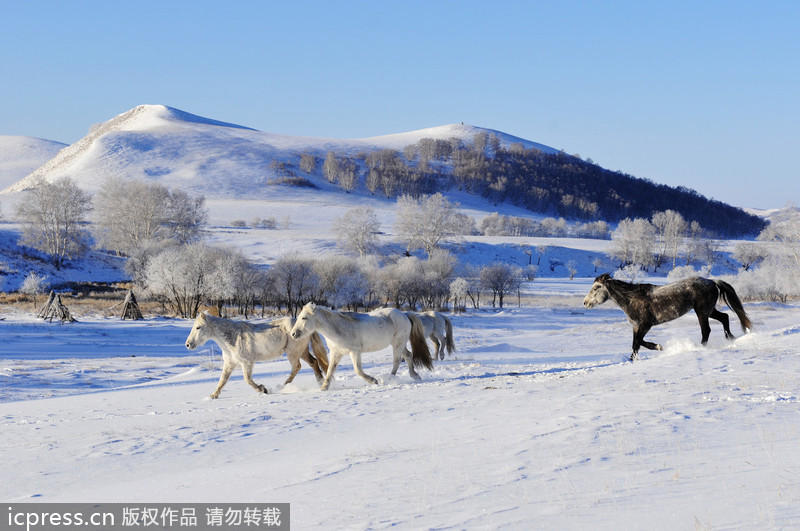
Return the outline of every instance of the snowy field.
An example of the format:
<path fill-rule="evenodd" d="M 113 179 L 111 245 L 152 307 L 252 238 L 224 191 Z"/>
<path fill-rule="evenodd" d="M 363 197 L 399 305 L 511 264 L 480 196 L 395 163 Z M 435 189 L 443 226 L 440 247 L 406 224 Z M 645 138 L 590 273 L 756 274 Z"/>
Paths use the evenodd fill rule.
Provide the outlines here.
<path fill-rule="evenodd" d="M 641 361 L 629 363 L 631 332 L 622 311 L 610 304 L 588 311 L 579 304 L 591 281 L 537 280 L 530 287 L 544 305 L 486 309 L 453 316 L 458 351 L 413 383 L 403 366 L 393 378 L 389 351 L 365 355 L 365 370 L 381 381 L 373 387 L 355 375 L 348 359 L 343 360 L 330 391 L 322 393 L 306 365 L 291 385 L 282 385 L 290 369 L 285 359 L 257 364 L 254 379 L 270 388 L 271 395 L 256 394 L 236 372 L 218 400 L 208 399 L 219 375 L 220 351 L 213 343 L 191 353 L 183 347 L 191 321 L 159 318 L 134 323 L 91 315 L 69 325 L 41 322 L 28 313 L 0 310 L 0 418 L 3 436 L 0 440 L 0 499 L 9 502 L 290 502 L 293 529 L 505 529 L 775 529 L 800 527 L 800 412 L 798 394 L 800 379 L 800 305 L 746 304 L 756 330 L 744 337 L 731 311 L 736 341 L 728 344 L 715 321 L 707 349 L 699 344 L 700 330 L 693 314 L 654 329 L 647 337 L 666 346 L 663 352 L 642 351 Z"/>

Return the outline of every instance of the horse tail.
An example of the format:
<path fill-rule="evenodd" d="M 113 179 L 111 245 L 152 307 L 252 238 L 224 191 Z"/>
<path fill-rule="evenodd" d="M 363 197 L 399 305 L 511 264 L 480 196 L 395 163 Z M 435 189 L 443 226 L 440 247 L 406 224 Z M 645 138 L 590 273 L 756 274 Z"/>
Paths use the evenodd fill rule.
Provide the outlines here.
<path fill-rule="evenodd" d="M 318 332 L 313 332 L 310 339 L 314 357 L 316 358 L 321 370 L 324 375 L 327 371 L 328 365 L 327 351 Z"/>
<path fill-rule="evenodd" d="M 418 316 L 410 312 L 406 314 L 411 323 L 412 327 L 409 339 L 411 346 L 412 360 L 415 367 L 423 366 L 429 370 L 433 370 L 433 363 L 425 335 L 424 327 Z"/>
<path fill-rule="evenodd" d="M 721 280 L 714 280 L 719 289 L 722 298 L 727 305 L 735 312 L 739 319 L 743 330 L 746 332 L 750 329 L 752 329 L 752 324 L 748 316 L 745 311 L 741 302 L 733 287 L 729 284 Z"/>
<path fill-rule="evenodd" d="M 453 329 L 451 321 L 448 317 L 443 315 L 444 323 L 445 321 L 446 337 L 446 347 L 449 354 L 452 354 L 456 350 L 454 342 L 453 333 Z"/>

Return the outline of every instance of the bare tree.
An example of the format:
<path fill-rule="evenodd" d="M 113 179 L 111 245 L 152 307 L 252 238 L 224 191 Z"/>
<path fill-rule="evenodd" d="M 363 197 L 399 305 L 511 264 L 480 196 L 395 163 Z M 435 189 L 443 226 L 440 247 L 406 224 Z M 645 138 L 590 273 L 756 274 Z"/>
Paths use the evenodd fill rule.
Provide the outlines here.
<path fill-rule="evenodd" d="M 764 243 L 748 242 L 741 242 L 735 245 L 732 257 L 741 263 L 744 271 L 747 271 L 756 264 L 764 259 L 766 254 L 766 249 Z"/>
<path fill-rule="evenodd" d="M 440 192 L 430 196 L 424 196 L 419 199 L 415 199 L 407 195 L 401 196 L 398 200 L 398 207 L 396 226 L 396 230 L 401 239 L 406 243 L 408 250 L 423 248 L 429 256 L 441 241 L 460 233 L 460 226 L 458 214 L 458 203 L 450 203 Z"/>
<path fill-rule="evenodd" d="M 49 255 L 54 266 L 59 270 L 67 259 L 78 257 L 85 253 L 88 248 L 89 235 L 82 225 L 87 214 L 91 209 L 91 195 L 80 189 L 68 176 L 51 183 L 42 180 L 28 193 L 17 207 L 17 215 L 22 225 L 22 234 L 21 243 L 32 247 Z"/>
<path fill-rule="evenodd" d="M 505 293 L 506 294 L 518 289 L 521 281 L 522 271 L 518 266 L 514 266 L 499 263 L 487 266 L 481 269 L 480 276 L 481 284 L 487 289 L 491 290 L 493 294 L 492 307 L 499 301 L 499 308 L 503 307 Z"/>
<path fill-rule="evenodd" d="M 285 304 L 292 316 L 296 316 L 302 306 L 313 299 L 318 290 L 319 279 L 314 269 L 314 260 L 310 258 L 294 255 L 279 258 L 269 272 L 273 286 L 280 301 Z"/>
<path fill-rule="evenodd" d="M 369 207 L 354 207 L 345 212 L 343 216 L 334 220 L 332 230 L 336 234 L 339 245 L 346 249 L 354 251 L 360 256 L 364 256 L 374 249 L 377 241 L 377 234 L 380 229 L 380 225 L 373 209 Z"/>

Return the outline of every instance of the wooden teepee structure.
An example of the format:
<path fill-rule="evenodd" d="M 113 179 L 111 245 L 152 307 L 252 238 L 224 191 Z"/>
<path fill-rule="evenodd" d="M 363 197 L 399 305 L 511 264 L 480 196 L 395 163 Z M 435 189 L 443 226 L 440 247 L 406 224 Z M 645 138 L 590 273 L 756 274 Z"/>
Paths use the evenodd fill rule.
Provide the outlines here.
<path fill-rule="evenodd" d="M 74 322 L 75 320 L 71 315 L 67 307 L 63 303 L 59 294 L 57 294 L 53 291 L 51 291 L 46 303 L 38 313 L 38 317 L 51 322 L 54 318 L 58 318 L 62 322 Z"/>
<path fill-rule="evenodd" d="M 129 290 L 126 295 L 123 305 L 122 316 L 121 315 L 122 320 L 128 319 L 139 320 L 143 319 L 143 317 L 135 297 L 132 290 Z"/>

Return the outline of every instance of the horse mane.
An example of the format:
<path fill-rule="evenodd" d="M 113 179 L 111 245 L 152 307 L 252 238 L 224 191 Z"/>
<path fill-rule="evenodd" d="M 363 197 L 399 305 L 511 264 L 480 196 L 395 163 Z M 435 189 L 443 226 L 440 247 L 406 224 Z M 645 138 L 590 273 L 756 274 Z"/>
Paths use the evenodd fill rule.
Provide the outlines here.
<path fill-rule="evenodd" d="M 325 319 L 330 323 L 336 318 L 340 318 L 349 321 L 354 322 L 358 322 L 359 320 L 356 313 L 350 312 L 343 312 L 337 311 L 327 307 L 321 306 L 316 306 L 313 312 L 321 311 Z"/>
<path fill-rule="evenodd" d="M 343 323 L 360 323 L 362 321 L 356 317 L 356 314 L 348 312 L 341 312 L 322 306 L 315 306 L 314 313 L 319 311 L 321 316 L 335 332 L 342 336 L 346 336 L 348 333 L 347 327 Z"/>
<path fill-rule="evenodd" d="M 631 283 L 616 279 L 606 273 L 596 278 L 595 281 L 600 283 L 608 289 L 627 298 L 641 297 L 645 297 L 649 296 L 655 287 L 655 285 L 646 283 Z"/>

